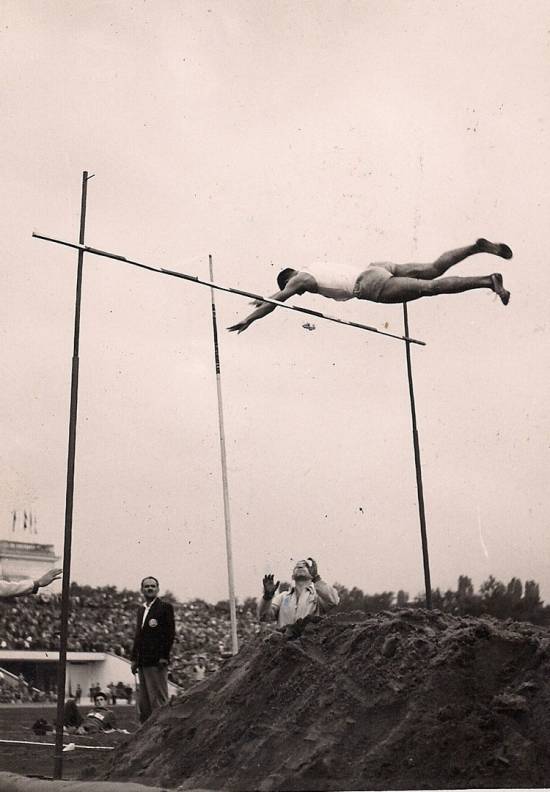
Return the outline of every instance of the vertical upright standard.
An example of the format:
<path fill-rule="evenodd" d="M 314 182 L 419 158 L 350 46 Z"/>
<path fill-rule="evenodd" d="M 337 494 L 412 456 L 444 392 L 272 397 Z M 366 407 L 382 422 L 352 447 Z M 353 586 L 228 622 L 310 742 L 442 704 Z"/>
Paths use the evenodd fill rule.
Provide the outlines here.
<path fill-rule="evenodd" d="M 238 654 L 238 642 L 234 585 L 231 532 L 230 506 L 229 502 L 227 468 L 222 396 L 220 372 L 220 367 L 216 313 L 214 294 L 214 289 L 210 288 L 211 298 L 215 363 L 217 391 L 221 460 L 226 546 L 231 627 L 232 647 L 233 654 Z M 209 254 L 209 270 L 210 280 L 213 281 L 213 269 L 212 256 Z"/>
<path fill-rule="evenodd" d="M 71 383 L 70 410 L 65 512 L 63 566 L 60 641 L 57 681 L 57 710 L 54 767 L 54 779 L 61 779 L 63 770 L 63 728 L 65 696 L 68 625 L 70 598 L 70 582 L 74 480 L 77 418 L 79 359 L 80 316 L 83 262 L 84 251 L 79 249 L 77 272 L 73 349 Z M 79 244 L 84 245 L 87 189 L 88 172 L 84 171 L 82 179 L 82 187 Z"/>
<path fill-rule="evenodd" d="M 413 383 L 410 347 L 410 343 L 407 339 L 405 342 L 411 413 L 417 489 L 419 513 L 424 571 L 426 598 L 426 607 L 432 610 L 432 602 L 430 572 L 424 501 L 421 464 L 416 417 L 415 401 Z M 407 304 L 403 302 L 405 337 L 409 337 L 409 333 Z"/>

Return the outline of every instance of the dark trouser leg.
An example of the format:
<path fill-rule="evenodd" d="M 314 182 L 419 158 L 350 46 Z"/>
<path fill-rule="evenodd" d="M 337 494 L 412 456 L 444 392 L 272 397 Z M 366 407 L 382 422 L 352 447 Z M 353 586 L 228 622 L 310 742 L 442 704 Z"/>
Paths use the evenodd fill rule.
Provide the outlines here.
<path fill-rule="evenodd" d="M 137 695 L 137 700 L 140 722 L 143 723 L 150 715 L 152 710 L 147 688 L 146 673 L 148 669 L 144 668 L 138 668 L 139 689 Z"/>
<path fill-rule="evenodd" d="M 148 716 L 155 709 L 169 702 L 168 689 L 168 681 L 167 677 L 168 671 L 166 666 L 152 666 L 141 669 L 147 691 L 149 710 Z"/>

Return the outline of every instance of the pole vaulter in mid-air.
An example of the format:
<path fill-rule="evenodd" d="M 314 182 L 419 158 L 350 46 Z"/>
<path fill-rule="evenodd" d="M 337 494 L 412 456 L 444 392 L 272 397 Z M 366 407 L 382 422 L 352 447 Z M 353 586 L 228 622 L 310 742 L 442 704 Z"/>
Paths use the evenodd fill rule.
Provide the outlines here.
<path fill-rule="evenodd" d="M 485 288 L 491 290 L 498 295 L 504 305 L 508 304 L 511 294 L 504 288 L 502 274 L 496 273 L 484 276 L 442 277 L 450 267 L 477 253 L 488 253 L 506 259 L 512 258 L 513 252 L 505 243 L 495 243 L 480 237 L 474 244 L 446 252 L 433 262 L 425 264 L 414 263 L 398 264 L 387 262 L 372 263 L 362 272 L 321 262 L 301 269 L 287 268 L 281 271 L 277 278 L 279 290 L 270 298 L 278 302 L 283 302 L 296 294 L 317 293 L 329 298 L 342 301 L 354 298 L 381 303 L 404 303 L 428 296 L 458 293 L 474 289 Z M 272 312 L 278 306 L 255 299 L 256 310 L 243 320 L 229 327 L 230 331 L 243 332 L 255 321 Z"/>

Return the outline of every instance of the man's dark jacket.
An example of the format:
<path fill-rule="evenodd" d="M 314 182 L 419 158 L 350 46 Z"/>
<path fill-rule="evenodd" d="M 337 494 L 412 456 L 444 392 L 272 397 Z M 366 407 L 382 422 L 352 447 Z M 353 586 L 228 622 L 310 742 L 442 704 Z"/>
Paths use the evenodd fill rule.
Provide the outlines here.
<path fill-rule="evenodd" d="M 131 657 L 132 662 L 136 663 L 138 667 L 145 667 L 156 666 L 162 658 L 169 661 L 171 650 L 175 635 L 174 611 L 172 605 L 157 598 L 150 609 L 143 627 L 142 623 L 145 606 L 138 607 L 135 637 Z"/>

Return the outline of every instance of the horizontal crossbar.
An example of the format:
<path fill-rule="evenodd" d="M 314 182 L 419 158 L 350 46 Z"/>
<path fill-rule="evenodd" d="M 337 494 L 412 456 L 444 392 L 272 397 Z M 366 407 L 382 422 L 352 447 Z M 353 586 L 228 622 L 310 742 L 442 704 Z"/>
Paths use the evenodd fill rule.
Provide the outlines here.
<path fill-rule="evenodd" d="M 409 343 L 425 345 L 423 341 L 406 336 L 398 335 L 370 326 L 360 323 L 333 317 L 326 314 L 299 306 L 292 305 L 253 293 L 230 287 L 225 287 L 198 277 L 169 269 L 151 266 L 126 257 L 98 249 L 90 246 L 73 243 L 32 232 L 32 237 L 58 244 L 95 255 L 120 261 L 150 271 L 175 277 L 223 291 L 239 295 L 259 301 L 264 302 L 326 320 L 372 332 Z"/>

